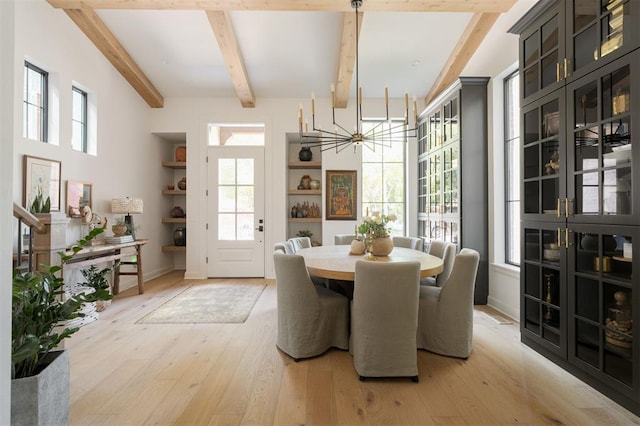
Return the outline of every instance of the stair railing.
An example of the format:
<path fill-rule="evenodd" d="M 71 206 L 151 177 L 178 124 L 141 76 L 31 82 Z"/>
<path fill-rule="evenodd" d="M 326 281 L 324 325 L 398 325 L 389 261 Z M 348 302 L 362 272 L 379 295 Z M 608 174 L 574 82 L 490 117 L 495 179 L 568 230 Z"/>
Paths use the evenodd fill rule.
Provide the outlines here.
<path fill-rule="evenodd" d="M 17 248 L 18 252 L 17 257 L 17 267 L 22 270 L 26 268 L 29 272 L 33 272 L 33 247 L 34 231 L 40 233 L 46 233 L 46 227 L 43 223 L 39 221 L 37 217 L 32 214 L 24 208 L 14 202 L 13 205 L 13 216 L 18 219 L 18 229 Z M 22 226 L 23 224 L 28 227 L 28 258 L 26 266 L 23 261 L 23 243 Z"/>

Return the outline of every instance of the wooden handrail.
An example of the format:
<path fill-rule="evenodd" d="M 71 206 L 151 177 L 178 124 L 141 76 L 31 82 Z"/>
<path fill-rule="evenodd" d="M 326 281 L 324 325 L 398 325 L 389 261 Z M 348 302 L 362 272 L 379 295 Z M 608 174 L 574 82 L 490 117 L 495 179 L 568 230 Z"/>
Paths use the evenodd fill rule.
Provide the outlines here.
<path fill-rule="evenodd" d="M 39 233 L 45 233 L 46 229 L 45 225 L 39 221 L 39 219 L 24 208 L 14 202 L 13 205 L 13 214 L 15 218 L 21 219 L 23 223 L 30 227 L 32 227 Z"/>

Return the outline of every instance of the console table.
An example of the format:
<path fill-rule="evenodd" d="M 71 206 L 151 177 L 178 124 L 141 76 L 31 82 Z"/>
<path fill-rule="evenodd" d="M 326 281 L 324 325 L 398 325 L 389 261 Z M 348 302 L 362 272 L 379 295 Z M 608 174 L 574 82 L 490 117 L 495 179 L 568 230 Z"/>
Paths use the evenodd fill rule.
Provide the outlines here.
<path fill-rule="evenodd" d="M 139 295 L 144 293 L 143 280 L 142 257 L 142 247 L 150 241 L 147 238 L 130 242 L 114 244 L 102 244 L 86 246 L 81 250 L 69 261 L 64 266 L 68 268 L 78 269 L 82 269 L 88 266 L 110 261 L 114 261 L 113 295 L 119 294 L 119 285 L 120 275 L 137 275 Z M 120 272 L 120 265 L 135 265 L 138 271 L 130 272 Z M 131 252 L 122 253 L 122 249 L 129 248 L 135 248 L 135 253 Z M 131 258 L 135 255 L 135 260 L 122 260 Z"/>

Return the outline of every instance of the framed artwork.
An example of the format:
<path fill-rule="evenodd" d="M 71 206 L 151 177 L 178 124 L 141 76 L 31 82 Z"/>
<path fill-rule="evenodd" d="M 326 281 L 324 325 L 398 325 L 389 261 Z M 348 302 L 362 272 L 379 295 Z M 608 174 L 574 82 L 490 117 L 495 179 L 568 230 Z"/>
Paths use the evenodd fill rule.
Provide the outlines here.
<path fill-rule="evenodd" d="M 44 200 L 50 198 L 50 211 L 60 211 L 61 173 L 61 162 L 43 158 L 24 155 L 23 168 L 23 205 L 28 210 L 35 197 L 40 194 Z"/>
<path fill-rule="evenodd" d="M 82 209 L 85 205 L 92 209 L 92 184 L 71 181 L 67 181 L 66 188 L 66 197 L 68 216 L 74 218 L 80 218 Z"/>
<path fill-rule="evenodd" d="M 326 220 L 357 220 L 357 182 L 356 171 L 338 171 L 326 170 Z"/>

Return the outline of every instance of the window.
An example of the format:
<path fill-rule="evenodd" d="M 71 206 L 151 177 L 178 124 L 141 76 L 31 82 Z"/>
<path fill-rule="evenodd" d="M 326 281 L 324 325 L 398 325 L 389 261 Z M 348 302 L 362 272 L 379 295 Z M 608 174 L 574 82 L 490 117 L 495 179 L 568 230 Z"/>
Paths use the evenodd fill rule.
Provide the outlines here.
<path fill-rule="evenodd" d="M 388 223 L 393 235 L 405 235 L 405 191 L 405 151 L 406 141 L 394 141 L 385 146 L 375 146 L 375 149 L 370 149 L 368 145 L 362 147 L 362 197 L 361 204 L 363 215 L 368 211 L 370 215 L 376 212 L 387 215 L 394 213 L 397 217 L 397 221 Z M 367 121 L 363 125 L 363 134 L 375 126 L 389 127 L 389 122 Z"/>
<path fill-rule="evenodd" d="M 24 77 L 24 98 L 23 121 L 23 137 L 44 142 L 48 140 L 47 130 L 48 108 L 48 101 L 47 97 L 48 87 L 48 73 L 25 60 Z"/>
<path fill-rule="evenodd" d="M 88 148 L 87 139 L 87 92 L 86 92 L 74 86 L 73 85 L 72 90 L 72 149 L 86 153 Z"/>
<path fill-rule="evenodd" d="M 505 200 L 506 206 L 505 235 L 506 239 L 505 262 L 514 265 L 520 265 L 520 148 L 519 133 L 520 129 L 519 100 L 519 76 L 516 72 L 504 79 L 505 109 L 505 173 Z"/>

